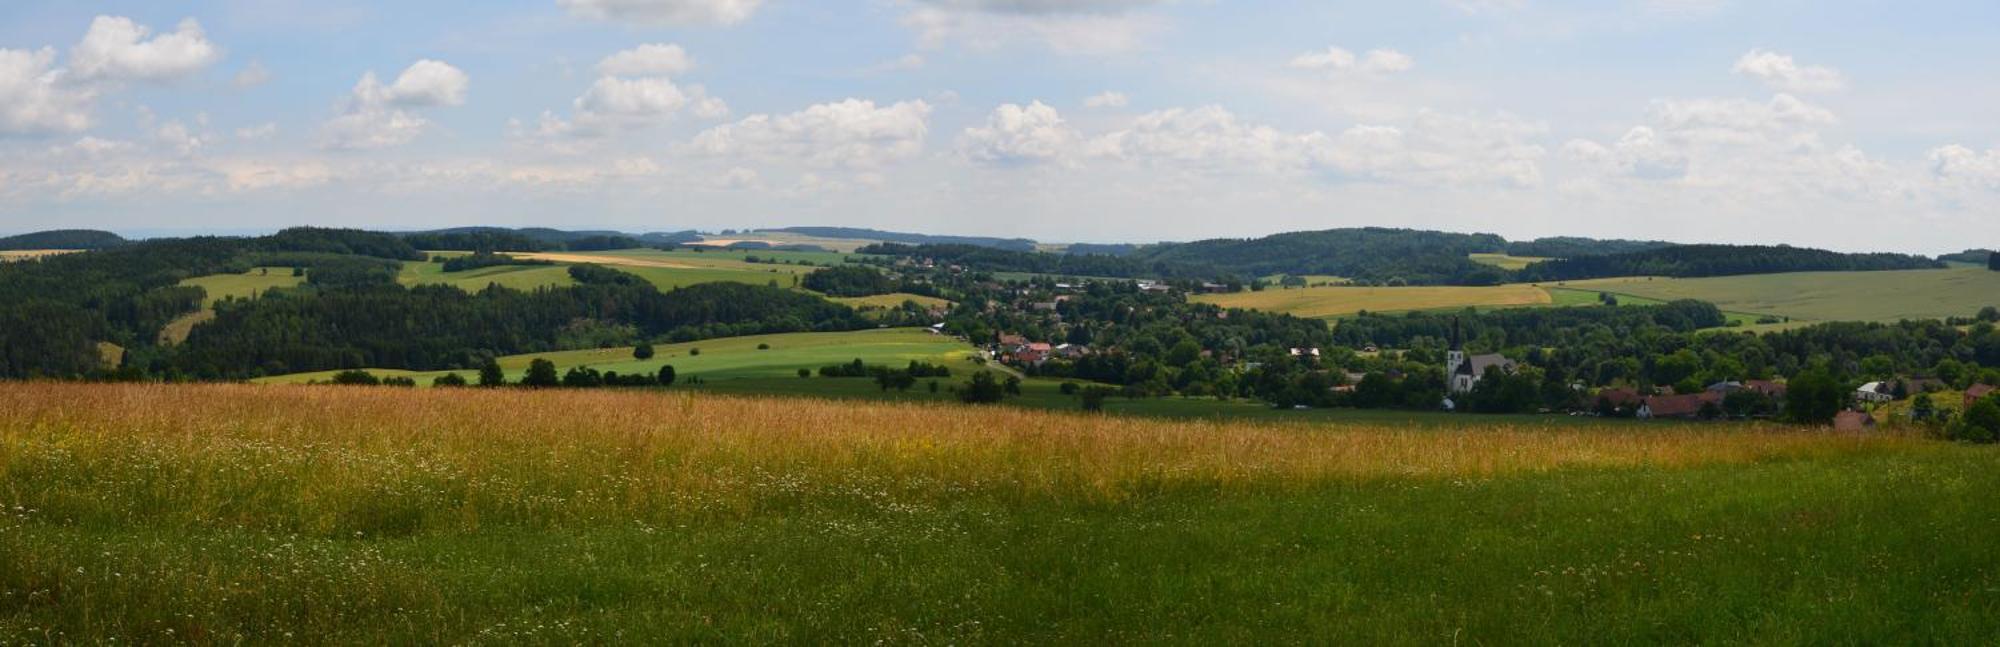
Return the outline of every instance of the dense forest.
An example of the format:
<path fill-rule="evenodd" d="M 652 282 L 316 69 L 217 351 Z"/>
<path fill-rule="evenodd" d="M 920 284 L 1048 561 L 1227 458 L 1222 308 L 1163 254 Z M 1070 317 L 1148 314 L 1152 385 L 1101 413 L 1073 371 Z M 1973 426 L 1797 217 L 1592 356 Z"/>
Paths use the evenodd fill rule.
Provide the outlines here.
<path fill-rule="evenodd" d="M 1509 255 L 1523 257 L 1556 258 L 1572 258 L 1588 256 L 1597 256 L 1646 251 L 1676 246 L 1672 242 L 1611 239 L 1594 239 L 1574 237 L 1546 237 L 1528 241 L 1508 242 L 1506 250 Z"/>
<path fill-rule="evenodd" d="M 300 295 L 283 294 L 221 305 L 216 319 L 197 328 L 180 349 L 154 370 L 202 378 L 230 378 L 356 367 L 388 367 L 421 370 L 474 368 L 490 357 L 571 348 L 628 345 L 655 338 L 678 342 L 717 337 L 788 332 L 852 330 L 873 325 L 846 307 L 792 291 L 733 283 L 698 284 L 663 293 L 642 280 L 612 269 L 584 265 L 571 268 L 582 286 L 526 292 L 493 287 L 472 294 L 447 286 L 404 287 L 392 285 Z"/>
<path fill-rule="evenodd" d="M 88 250 L 109 248 L 127 244 L 129 241 L 115 233 L 97 230 L 52 230 L 4 237 L 0 237 L 0 251 L 23 250 Z"/>
<path fill-rule="evenodd" d="M 1961 252 L 1941 255 L 1936 259 L 1943 262 L 1955 262 L 1982 265 L 1988 264 L 1993 255 L 2000 252 L 1986 249 L 1969 249 Z"/>
<path fill-rule="evenodd" d="M 831 296 L 846 297 L 859 297 L 892 293 L 898 290 L 898 283 L 882 272 L 866 266 L 837 266 L 813 271 L 804 277 L 801 287 Z"/>
<path fill-rule="evenodd" d="M 1541 282 L 1629 276 L 1699 277 L 1813 271 L 1869 271 L 1943 268 L 1944 263 L 1918 256 L 1886 253 L 1852 254 L 1785 246 L 1685 245 L 1644 251 L 1601 256 L 1568 258 L 1533 263 L 1519 272 L 1519 279 L 1530 282 Z"/>
<path fill-rule="evenodd" d="M 701 234 L 692 231 L 647 233 L 637 237 L 614 231 L 568 231 L 545 228 L 462 227 L 449 229 L 398 233 L 415 248 L 426 250 L 509 252 L 574 251 L 596 251 L 650 247 L 672 247 L 701 240 Z"/>
<path fill-rule="evenodd" d="M 281 372 L 374 366 L 408 368 L 460 366 L 490 354 L 621 343 L 641 336 L 680 340 L 772 332 L 851 329 L 872 325 L 847 308 L 809 295 L 767 287 L 730 284 L 699 285 L 664 294 L 632 274 L 587 264 L 569 268 L 579 287 L 522 292 L 493 287 L 472 295 L 451 287 L 404 288 L 395 282 L 402 263 L 426 259 L 403 236 L 363 231 L 301 228 L 257 238 L 197 238 L 148 241 L 101 251 L 0 264 L 0 360 L 0 378 L 106 376 L 97 341 L 126 348 L 123 376 L 237 378 Z M 174 347 L 157 346 L 158 333 L 169 321 L 198 309 L 206 296 L 201 288 L 178 285 L 184 278 L 243 272 L 259 267 L 295 267 L 306 276 L 306 286 L 247 301 L 224 301 L 216 305 L 217 319 L 196 327 L 186 342 Z"/>
<path fill-rule="evenodd" d="M 1064 276 L 1116 278 L 1178 278 L 1197 279 L 1220 278 L 1226 273 L 1211 267 L 1189 265 L 1176 262 L 1143 260 L 1131 257 L 1010 251 L 969 245 L 906 245 L 894 243 L 884 243 L 867 246 L 857 250 L 860 254 L 930 260 L 984 272 L 1037 273 Z"/>
<path fill-rule="evenodd" d="M 1276 274 L 1331 275 L 1369 283 L 1486 285 L 1502 283 L 1509 278 L 1504 270 L 1468 260 L 1468 254 L 1504 252 L 1507 242 L 1492 234 L 1464 234 L 1385 228 L 1360 228 L 1285 233 L 1254 239 L 1221 239 L 1151 246 L 1134 251 L 1125 258 L 1137 261 L 1212 268 L 1248 276 L 1264 276 Z"/>

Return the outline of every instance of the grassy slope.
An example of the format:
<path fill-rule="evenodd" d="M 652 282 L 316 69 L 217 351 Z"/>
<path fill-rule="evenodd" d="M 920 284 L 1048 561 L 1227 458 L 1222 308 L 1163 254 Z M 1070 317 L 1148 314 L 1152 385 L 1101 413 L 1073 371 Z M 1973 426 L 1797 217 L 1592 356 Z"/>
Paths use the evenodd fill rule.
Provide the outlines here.
<path fill-rule="evenodd" d="M 1890 321 L 1907 318 L 1940 318 L 1950 316 L 1970 316 L 1984 306 L 2000 304 L 2000 273 L 1981 269 L 1952 269 L 1869 272 L 1813 272 L 1685 279 L 1655 278 L 1631 278 L 1565 282 L 1562 286 L 1659 299 L 1693 298 L 1709 301 L 1728 311 L 1775 315 L 1813 321 Z"/>
<path fill-rule="evenodd" d="M 207 294 L 203 307 L 211 307 L 217 302 L 227 298 L 249 299 L 273 289 L 296 287 L 304 282 L 304 277 L 293 277 L 293 269 L 288 267 L 266 267 L 253 269 L 241 274 L 220 274 L 192 278 L 181 281 L 179 285 L 203 287 Z"/>
<path fill-rule="evenodd" d="M 681 378 L 698 375 L 710 381 L 755 378 L 787 378 L 794 381 L 797 368 L 811 369 L 861 358 L 865 363 L 901 366 L 912 360 L 942 363 L 961 371 L 976 368 L 968 361 L 973 348 L 953 339 L 914 329 L 879 329 L 837 333 L 798 333 L 738 337 L 656 346 L 656 357 L 646 361 L 635 360 L 629 347 L 529 354 L 504 357 L 499 361 L 512 380 L 518 380 L 534 358 L 545 358 L 555 362 L 560 371 L 580 365 L 627 374 L 636 372 L 656 373 L 663 364 L 672 364 Z M 291 384 L 328 379 L 335 371 L 274 376 L 257 381 L 262 383 Z M 370 369 L 379 376 L 412 376 L 424 384 L 449 371 L 423 372 Z M 471 380 L 477 371 L 456 371 Z M 769 349 L 759 350 L 758 345 L 770 345 Z"/>
<path fill-rule="evenodd" d="M 194 326 L 214 318 L 213 304 L 227 298 L 248 299 L 256 297 L 270 290 L 296 287 L 304 282 L 304 277 L 294 277 L 290 267 L 259 267 L 240 274 L 217 274 L 181 280 L 180 285 L 201 287 L 207 292 L 200 310 L 176 318 L 163 327 L 159 339 L 161 343 L 171 345 L 185 341 Z"/>
<path fill-rule="evenodd" d="M 1194 296 L 1192 300 L 1234 308 L 1245 308 L 1288 313 L 1303 317 L 1332 318 L 1354 314 L 1360 311 L 1381 312 L 1462 308 L 1480 306 L 1520 306 L 1549 304 L 1553 300 L 1547 291 L 1528 285 L 1507 285 L 1491 287 L 1330 287 L 1289 289 L 1267 289 L 1263 291 Z"/>
<path fill-rule="evenodd" d="M 1990 448 L 1776 430 L 1755 433 L 1681 428 L 1614 432 L 1483 425 L 1438 432 L 1365 425 L 1313 429 L 1148 421 L 990 409 L 827 403 L 634 393 L 20 384 L 0 386 L 0 486 L 9 504 L 0 515 L 0 639 L 9 642 L 466 642 L 1383 643 L 1980 643 L 2000 632 L 2000 527 L 1986 496 L 2000 486 L 2000 457 Z"/>

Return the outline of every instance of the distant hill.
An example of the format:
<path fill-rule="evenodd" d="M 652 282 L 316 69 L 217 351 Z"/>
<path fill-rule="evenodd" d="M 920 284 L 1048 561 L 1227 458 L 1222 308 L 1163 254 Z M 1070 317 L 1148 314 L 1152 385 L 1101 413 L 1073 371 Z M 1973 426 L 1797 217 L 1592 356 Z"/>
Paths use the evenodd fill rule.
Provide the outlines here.
<path fill-rule="evenodd" d="M 1963 252 L 1941 255 L 1937 259 L 1944 262 L 1956 262 L 1986 265 L 1996 252 L 1988 249 L 1969 249 Z"/>
<path fill-rule="evenodd" d="M 1012 239 L 988 237 L 936 235 L 884 231 L 864 228 L 835 227 L 786 227 L 766 229 L 761 231 L 783 232 L 823 238 L 860 239 L 916 245 L 968 245 L 1015 251 L 1035 251 L 1036 241 L 1023 238 Z"/>
<path fill-rule="evenodd" d="M 0 238 L 0 250 L 87 250 L 100 249 L 124 245 L 130 242 L 118 234 L 106 231 L 73 229 L 44 231 Z"/>
<path fill-rule="evenodd" d="M 1554 260 L 1535 263 L 1522 270 L 1519 279 L 1527 281 L 1553 281 L 1632 276 L 1702 277 L 1816 271 L 1869 271 L 1944 268 L 1943 262 L 1919 256 L 1887 253 L 1850 254 L 1822 250 L 1784 246 L 1684 245 L 1645 251 Z"/>
<path fill-rule="evenodd" d="M 1109 244 L 1087 243 L 1073 243 L 1064 248 L 1064 253 L 1070 254 L 1085 255 L 1125 256 L 1133 253 L 1144 246 L 1133 244 Z"/>
<path fill-rule="evenodd" d="M 603 230 L 572 231 L 544 228 L 460 227 L 426 231 L 398 233 L 417 248 L 431 250 L 477 250 L 523 252 L 552 251 L 592 251 L 660 245 L 677 245 L 700 240 L 701 234 L 693 231 L 671 232 L 656 232 L 635 236 L 622 232 Z"/>
<path fill-rule="evenodd" d="M 1513 257 L 1570 258 L 1639 252 L 1676 246 L 1673 242 L 1612 239 L 1595 239 L 1576 237 L 1547 237 L 1528 241 L 1516 241 L 1507 244 L 1507 253 Z"/>
<path fill-rule="evenodd" d="M 1161 262 L 1212 267 L 1249 276 L 1280 274 L 1340 276 L 1363 282 L 1387 283 L 1482 285 L 1502 283 L 1508 278 L 1506 271 L 1469 260 L 1469 253 L 1499 253 L 1507 250 L 1507 241 L 1493 234 L 1467 234 L 1372 227 L 1284 233 L 1253 239 L 1216 239 L 1184 243 L 1168 243 L 1136 249 L 1127 258 L 1149 262 Z"/>

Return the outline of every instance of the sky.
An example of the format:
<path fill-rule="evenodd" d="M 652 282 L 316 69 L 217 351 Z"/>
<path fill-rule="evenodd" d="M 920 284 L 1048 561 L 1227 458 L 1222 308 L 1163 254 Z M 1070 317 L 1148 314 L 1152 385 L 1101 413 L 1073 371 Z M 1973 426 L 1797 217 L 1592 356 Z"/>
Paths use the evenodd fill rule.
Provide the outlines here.
<path fill-rule="evenodd" d="M 826 225 L 1061 241 L 1152 242 L 1365 225 L 1496 233 L 1514 240 L 1555 235 L 1775 244 L 1932 254 L 2000 243 L 2000 3 L 1833 0 L 1410 0 L 1403 2 L 1168 0 L 272 0 L 138 1 L 12 0 L 0 6 L 0 234 L 85 226 L 141 235 L 255 232 L 302 224 L 400 230 L 485 225 L 652 231 Z"/>

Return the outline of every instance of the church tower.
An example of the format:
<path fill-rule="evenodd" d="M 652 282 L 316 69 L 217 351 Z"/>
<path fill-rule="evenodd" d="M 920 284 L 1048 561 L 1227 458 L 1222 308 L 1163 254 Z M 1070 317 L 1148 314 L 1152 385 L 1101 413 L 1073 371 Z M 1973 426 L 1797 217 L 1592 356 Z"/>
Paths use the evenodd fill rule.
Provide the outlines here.
<path fill-rule="evenodd" d="M 1469 392 L 1477 378 L 1470 370 L 1463 346 L 1462 332 L 1459 318 L 1454 316 L 1452 325 L 1451 342 L 1447 355 L 1446 378 L 1448 391 L 1455 394 Z"/>

